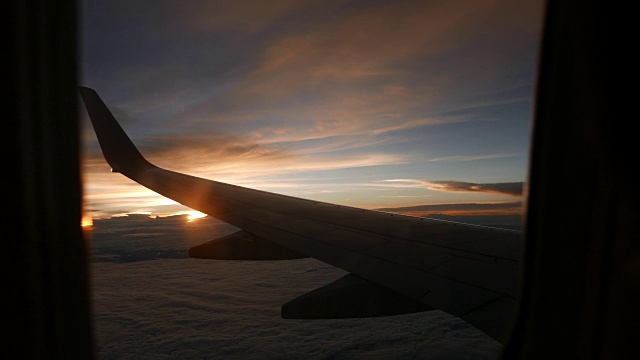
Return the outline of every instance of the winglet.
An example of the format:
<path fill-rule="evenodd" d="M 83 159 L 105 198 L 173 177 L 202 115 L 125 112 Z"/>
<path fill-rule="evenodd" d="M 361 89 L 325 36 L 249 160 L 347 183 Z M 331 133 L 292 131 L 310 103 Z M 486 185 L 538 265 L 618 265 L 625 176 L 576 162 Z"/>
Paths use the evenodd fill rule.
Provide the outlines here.
<path fill-rule="evenodd" d="M 111 167 L 113 172 L 119 172 L 130 177 L 143 170 L 153 167 L 141 154 L 116 120 L 110 111 L 101 99 L 95 90 L 85 87 L 80 87 L 79 91 L 88 112 L 97 136 L 104 156 L 106 160 Z"/>

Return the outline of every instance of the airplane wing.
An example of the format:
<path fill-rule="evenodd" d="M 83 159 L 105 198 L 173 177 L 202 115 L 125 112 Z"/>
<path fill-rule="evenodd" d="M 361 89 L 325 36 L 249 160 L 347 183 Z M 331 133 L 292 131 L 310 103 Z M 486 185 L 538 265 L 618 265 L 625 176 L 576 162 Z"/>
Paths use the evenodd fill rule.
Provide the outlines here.
<path fill-rule="evenodd" d="M 242 229 L 240 232 L 191 249 L 189 256 L 224 259 L 287 259 L 309 256 L 347 271 L 349 275 L 284 304 L 281 313 L 284 318 L 340 318 L 390 315 L 437 308 L 458 317 L 497 340 L 505 343 L 516 312 L 519 292 L 521 232 L 368 210 L 304 199 L 256 190 L 187 175 L 160 168 L 147 161 L 139 152 L 95 91 L 81 86 L 80 93 L 91 119 L 104 155 L 113 170 L 164 196 Z"/>

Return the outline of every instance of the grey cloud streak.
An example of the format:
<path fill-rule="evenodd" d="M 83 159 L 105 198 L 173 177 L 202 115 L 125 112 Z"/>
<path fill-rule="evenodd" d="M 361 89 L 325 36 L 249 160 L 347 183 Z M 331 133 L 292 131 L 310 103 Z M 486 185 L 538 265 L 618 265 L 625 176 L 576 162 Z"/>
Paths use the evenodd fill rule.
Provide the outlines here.
<path fill-rule="evenodd" d="M 437 191 L 456 192 L 476 192 L 501 194 L 519 197 L 522 196 L 524 186 L 523 182 L 493 183 L 475 183 L 456 181 L 426 181 L 428 189 Z"/>
<path fill-rule="evenodd" d="M 450 180 L 432 180 L 410 179 L 389 179 L 384 181 L 388 187 L 401 188 L 414 188 L 425 187 L 430 190 L 448 192 L 467 192 L 488 193 L 501 194 L 518 197 L 523 196 L 524 182 L 489 183 L 475 183 Z"/>

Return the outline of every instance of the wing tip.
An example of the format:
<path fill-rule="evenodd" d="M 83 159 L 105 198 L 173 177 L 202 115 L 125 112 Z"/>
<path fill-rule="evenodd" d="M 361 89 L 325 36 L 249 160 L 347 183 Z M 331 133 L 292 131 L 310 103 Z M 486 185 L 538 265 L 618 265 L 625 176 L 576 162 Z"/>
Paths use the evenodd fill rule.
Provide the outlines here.
<path fill-rule="evenodd" d="M 108 108 L 94 89 L 83 86 L 79 86 L 79 90 L 94 129 L 97 136 L 104 156 L 107 162 L 111 167 L 113 172 L 119 172 L 128 176 L 134 176 L 141 171 L 154 166 L 145 159 L 122 128 Z"/>

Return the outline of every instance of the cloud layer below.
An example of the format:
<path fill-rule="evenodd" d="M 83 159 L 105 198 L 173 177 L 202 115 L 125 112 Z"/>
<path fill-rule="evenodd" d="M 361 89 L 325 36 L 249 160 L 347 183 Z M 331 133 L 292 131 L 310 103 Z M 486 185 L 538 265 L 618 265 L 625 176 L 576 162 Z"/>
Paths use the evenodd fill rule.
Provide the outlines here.
<path fill-rule="evenodd" d="M 279 312 L 282 304 L 302 294 L 333 281 L 344 275 L 343 271 L 311 259 L 263 262 L 239 261 L 218 261 L 186 258 L 187 248 L 234 231 L 232 227 L 210 218 L 189 222 L 178 216 L 154 219 L 139 215 L 96 221 L 91 235 L 93 259 L 91 264 L 93 305 L 98 358 L 137 359 L 142 358 L 183 359 L 306 359 L 351 358 L 384 359 L 397 358 L 464 359 L 496 359 L 501 345 L 459 319 L 440 311 L 369 319 L 325 320 L 310 321 L 281 319 Z"/>

